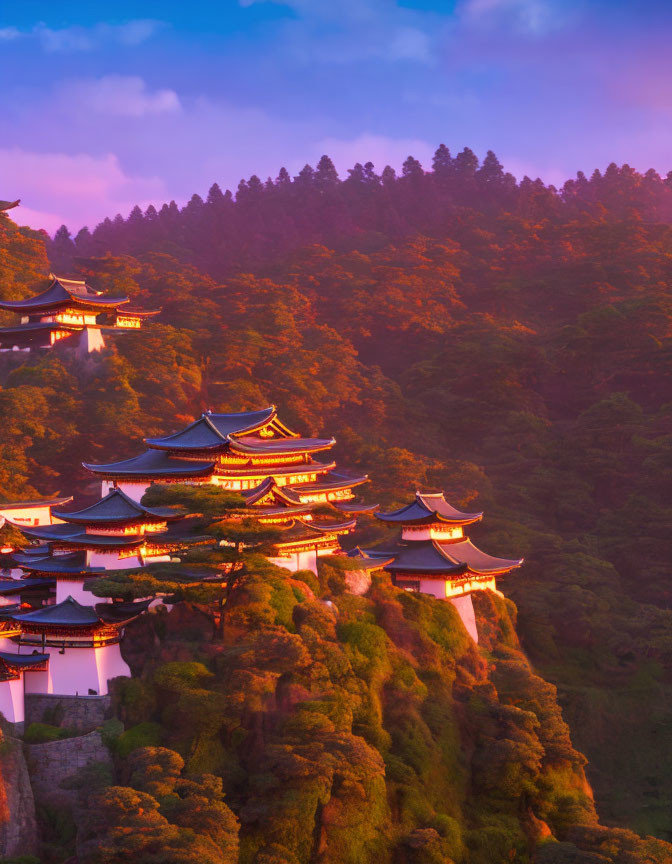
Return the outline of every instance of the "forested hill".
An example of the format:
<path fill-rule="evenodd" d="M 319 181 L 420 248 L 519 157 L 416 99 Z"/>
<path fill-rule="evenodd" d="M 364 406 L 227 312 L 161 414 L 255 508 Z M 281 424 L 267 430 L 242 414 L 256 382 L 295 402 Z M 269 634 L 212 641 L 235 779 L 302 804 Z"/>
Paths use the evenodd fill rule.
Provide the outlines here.
<path fill-rule="evenodd" d="M 337 436 L 339 461 L 366 468 L 375 480 L 366 494 L 373 500 L 400 504 L 414 488 L 442 487 L 456 504 L 486 509 L 488 518 L 473 536 L 494 554 L 526 556 L 526 566 L 502 586 L 518 607 L 518 633 L 537 670 L 557 686 L 574 745 L 589 758 L 588 774 L 603 821 L 672 839 L 672 690 L 671 489 L 672 469 L 671 366 L 672 184 L 653 172 L 642 175 L 625 166 L 571 181 L 560 191 L 536 181 L 515 182 L 490 154 L 481 166 L 469 150 L 454 157 L 440 147 L 430 172 L 409 158 L 401 176 L 356 165 L 341 182 L 327 158 L 292 179 L 283 171 L 275 182 L 245 181 L 234 197 L 213 185 L 205 202 L 196 195 L 182 211 L 172 204 L 107 221 L 72 238 L 62 229 L 52 243 L 0 216 L 0 291 L 12 299 L 36 289 L 49 268 L 81 274 L 99 289 L 127 293 L 147 307 L 162 306 L 158 322 L 139 334 L 119 337 L 108 351 L 81 364 L 62 345 L 40 359 L 14 354 L 2 357 L 0 488 L 7 498 L 88 486 L 80 461 L 109 461 L 138 453 L 142 437 L 172 430 L 204 407 L 234 410 L 275 402 L 290 426 Z"/>

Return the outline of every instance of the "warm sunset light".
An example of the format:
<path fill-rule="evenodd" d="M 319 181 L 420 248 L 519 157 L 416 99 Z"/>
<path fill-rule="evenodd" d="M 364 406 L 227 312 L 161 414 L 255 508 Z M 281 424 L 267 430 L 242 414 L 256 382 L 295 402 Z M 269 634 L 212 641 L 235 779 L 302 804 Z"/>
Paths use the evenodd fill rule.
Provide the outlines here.
<path fill-rule="evenodd" d="M 0 723 L 0 864 L 672 864 L 672 589 L 672 167 L 669 71 L 672 6 L 596 0 L 225 0 L 219 3 L 26 3 L 2 5 L 0 17 Z"/>

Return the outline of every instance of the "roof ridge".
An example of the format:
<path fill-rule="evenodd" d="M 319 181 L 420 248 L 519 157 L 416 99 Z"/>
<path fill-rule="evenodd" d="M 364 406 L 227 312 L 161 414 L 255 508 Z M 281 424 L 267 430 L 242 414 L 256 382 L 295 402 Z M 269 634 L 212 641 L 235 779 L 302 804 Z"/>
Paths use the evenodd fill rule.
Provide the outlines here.
<path fill-rule="evenodd" d="M 220 432 L 212 422 L 209 415 L 213 412 L 204 412 L 196 423 L 200 421 L 200 420 L 204 420 L 207 426 L 216 434 L 218 438 L 224 442 L 229 442 L 229 435 L 223 436 Z"/>

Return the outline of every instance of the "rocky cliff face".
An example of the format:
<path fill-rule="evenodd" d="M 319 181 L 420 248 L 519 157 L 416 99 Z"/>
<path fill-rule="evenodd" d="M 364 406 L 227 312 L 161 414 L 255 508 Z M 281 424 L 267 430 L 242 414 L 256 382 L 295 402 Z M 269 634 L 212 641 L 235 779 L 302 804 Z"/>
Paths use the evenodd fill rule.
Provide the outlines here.
<path fill-rule="evenodd" d="M 37 848 L 37 830 L 34 799 L 29 776 L 20 741 L 12 737 L 3 729 L 0 740 L 0 856 L 5 857 L 30 854 Z"/>

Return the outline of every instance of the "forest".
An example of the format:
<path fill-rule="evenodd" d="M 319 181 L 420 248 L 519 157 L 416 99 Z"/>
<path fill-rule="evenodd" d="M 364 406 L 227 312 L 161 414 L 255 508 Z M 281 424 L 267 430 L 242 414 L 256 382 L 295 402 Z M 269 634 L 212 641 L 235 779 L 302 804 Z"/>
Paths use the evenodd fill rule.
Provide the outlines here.
<path fill-rule="evenodd" d="M 428 167 L 409 156 L 401 173 L 358 164 L 341 180 L 328 156 L 297 174 L 242 181 L 234 195 L 214 184 L 205 198 L 134 210 L 73 235 L 64 225 L 52 239 L 0 215 L 0 291 L 6 300 L 38 293 L 51 269 L 163 311 L 145 331 L 116 337 L 101 354 L 81 360 L 63 344 L 41 355 L 0 354 L 0 494 L 7 500 L 66 492 L 93 499 L 98 490 L 80 462 L 108 462 L 137 454 L 143 438 L 173 431 L 206 408 L 234 411 L 276 403 L 285 422 L 307 434 L 335 434 L 337 461 L 371 474 L 363 495 L 386 506 L 405 503 L 416 488 L 442 490 L 455 505 L 487 512 L 472 538 L 493 554 L 525 556 L 526 564 L 500 586 L 508 600 L 480 599 L 477 611 L 489 635 L 479 652 L 466 642 L 449 608 L 377 583 L 367 599 L 347 596 L 335 564 L 315 578 L 289 578 L 259 562 L 228 600 L 223 629 L 212 630 L 202 604 L 188 603 L 136 626 L 129 636 L 135 678 L 116 695 L 124 728 L 113 740 L 120 776 L 103 784 L 78 853 L 82 862 L 188 861 L 296 864 L 385 860 L 391 864 L 669 861 L 672 836 L 672 591 L 670 583 L 672 446 L 672 178 L 617 165 L 569 181 L 560 189 L 506 173 L 492 152 L 482 162 L 468 149 L 453 156 L 443 144 Z M 141 836 L 171 836 L 172 852 L 125 847 L 119 824 L 135 806 L 147 815 Z M 86 844 L 104 835 L 107 858 Z M 54 834 L 51 862 L 66 843 Z M 322 599 L 336 604 L 338 615 L 327 615 Z"/>

